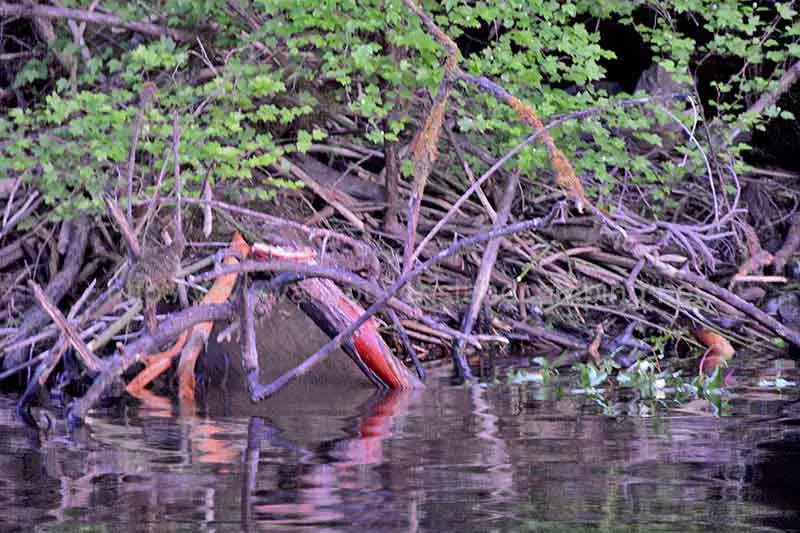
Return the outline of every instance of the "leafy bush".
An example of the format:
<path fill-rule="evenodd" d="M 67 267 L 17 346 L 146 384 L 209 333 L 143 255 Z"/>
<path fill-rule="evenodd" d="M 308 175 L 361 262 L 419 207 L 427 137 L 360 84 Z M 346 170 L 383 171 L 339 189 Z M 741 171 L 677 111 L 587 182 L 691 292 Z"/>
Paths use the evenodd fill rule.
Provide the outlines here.
<path fill-rule="evenodd" d="M 107 2 L 103 6 L 129 20 L 149 19 L 188 29 L 212 21 L 217 28 L 194 42 L 177 43 L 169 39 L 89 42 L 92 58 L 84 61 L 65 24 L 55 24 L 59 37 L 52 48 L 75 57 L 80 64 L 74 79 L 50 56 L 32 58 L 18 70 L 14 86 L 30 95 L 31 105 L 0 118 L 0 167 L 38 187 L 57 218 L 100 207 L 100 193 L 124 179 L 142 83 L 153 82 L 158 88 L 153 104 L 146 112 L 136 158 L 137 192 L 149 195 L 170 146 L 172 111 L 180 112 L 182 173 L 191 192 L 209 171 L 216 182 L 234 181 L 239 192 L 269 199 L 277 188 L 296 185 L 277 176 L 274 166 L 282 155 L 307 151 L 313 143 L 341 133 L 341 124 L 355 125 L 362 134 L 354 141 L 376 145 L 413 134 L 412 122 L 423 90 L 435 91 L 441 75 L 443 51 L 401 1 L 254 0 L 237 12 L 222 0 L 156 2 Z M 787 61 L 799 55 L 800 19 L 790 3 L 748 3 L 732 0 L 630 1 L 551 0 L 480 2 L 447 0 L 422 3 L 443 29 L 470 49 L 461 65 L 471 73 L 490 76 L 515 95 L 532 104 L 542 118 L 609 103 L 628 95 L 611 95 L 600 83 L 615 55 L 597 29 L 601 22 L 636 31 L 654 59 L 680 82 L 712 62 L 733 72 L 710 82 L 707 109 L 718 118 L 717 133 L 723 139 L 732 128 L 762 127 L 768 117 L 793 118 L 773 105 L 760 115 L 740 117 L 750 102 L 773 88 Z M 672 119 L 658 110 L 624 107 L 562 125 L 553 132 L 557 143 L 567 154 L 593 194 L 611 194 L 621 182 L 644 190 L 655 214 L 670 206 L 672 191 L 681 180 L 705 172 L 703 162 L 688 140 L 657 155 L 634 152 L 631 139 L 659 146 L 660 133 Z M 499 155 L 531 134 L 503 104 L 461 85 L 451 112 L 455 127 L 478 144 Z M 519 160 L 524 174 L 544 180 L 540 169 L 547 168 L 543 147 L 533 146 L 524 149 Z M 694 117 L 676 108 L 676 114 L 691 129 Z M 88 7 L 89 1 L 64 2 L 67 7 Z"/>

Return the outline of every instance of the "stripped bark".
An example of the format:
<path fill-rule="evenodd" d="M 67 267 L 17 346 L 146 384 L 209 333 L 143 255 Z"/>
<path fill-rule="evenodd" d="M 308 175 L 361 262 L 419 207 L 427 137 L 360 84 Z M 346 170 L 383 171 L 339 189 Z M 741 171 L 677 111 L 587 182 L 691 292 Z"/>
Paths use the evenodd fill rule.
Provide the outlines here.
<path fill-rule="evenodd" d="M 466 247 L 495 238 L 516 233 L 533 230 L 549 222 L 547 218 L 537 218 L 520 222 L 495 230 L 480 233 L 474 236 L 455 242 L 426 261 L 413 270 L 404 274 L 356 320 L 308 359 L 293 369 L 285 373 L 270 384 L 261 388 L 258 392 L 260 398 L 266 398 L 273 395 L 289 383 L 308 372 L 317 364 L 325 359 L 345 342 L 356 330 L 384 307 L 392 296 L 409 282 L 428 270 L 433 266 L 444 259 L 459 252 Z"/>
<path fill-rule="evenodd" d="M 196 363 L 201 351 L 204 347 L 212 329 L 213 321 L 206 321 L 194 327 L 185 346 L 182 350 L 178 366 L 179 398 L 183 401 L 189 401 L 194 398 L 195 380 L 194 372 Z M 204 303 L 220 303 L 228 300 L 232 292 L 238 276 L 236 273 L 220 276 L 203 298 Z M 231 250 L 242 257 L 246 257 L 249 251 L 249 247 L 242 237 L 237 232 L 231 243 Z M 235 265 L 238 261 L 237 257 L 229 256 L 222 261 L 228 265 Z"/>
<path fill-rule="evenodd" d="M 94 381 L 85 394 L 75 402 L 69 412 L 70 421 L 77 422 L 84 418 L 106 389 L 129 368 L 134 364 L 145 360 L 147 354 L 152 352 L 160 346 L 177 338 L 183 331 L 201 322 L 212 321 L 229 320 L 235 315 L 235 307 L 229 303 L 219 304 L 202 304 L 183 310 L 171 315 L 160 324 L 153 332 L 143 334 L 140 338 L 119 350 L 113 357 L 110 363 Z"/>

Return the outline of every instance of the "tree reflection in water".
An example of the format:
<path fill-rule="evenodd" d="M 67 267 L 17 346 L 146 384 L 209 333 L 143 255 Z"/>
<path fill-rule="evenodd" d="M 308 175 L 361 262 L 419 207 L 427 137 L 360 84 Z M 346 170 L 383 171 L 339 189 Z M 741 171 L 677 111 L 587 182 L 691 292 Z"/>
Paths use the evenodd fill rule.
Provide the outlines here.
<path fill-rule="evenodd" d="M 345 393 L 334 388 L 300 389 L 286 401 L 254 406 L 247 399 L 207 397 L 194 414 L 182 412 L 180 406 L 154 396 L 121 412 L 94 411 L 85 425 L 72 433 L 59 421 L 46 432 L 33 433 L 13 418 L 13 399 L 0 398 L 0 531 L 13 530 L 50 522 L 62 529 L 87 525 L 124 530 L 216 529 L 221 530 L 299 529 L 426 530 L 463 530 L 625 526 L 649 530 L 749 530 L 756 526 L 789 527 L 797 517 L 791 482 L 797 478 L 798 413 L 782 410 L 787 398 L 776 394 L 736 400 L 730 418 L 668 414 L 655 418 L 607 419 L 579 398 L 551 399 L 528 387 L 456 388 L 434 384 L 419 393 Z"/>

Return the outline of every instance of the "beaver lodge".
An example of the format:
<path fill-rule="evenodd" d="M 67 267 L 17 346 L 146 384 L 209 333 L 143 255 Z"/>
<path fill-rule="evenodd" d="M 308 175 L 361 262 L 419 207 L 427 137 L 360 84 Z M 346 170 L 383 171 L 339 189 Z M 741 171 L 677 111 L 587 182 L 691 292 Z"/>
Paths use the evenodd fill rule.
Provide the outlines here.
<path fill-rule="evenodd" d="M 651 24 L 655 14 L 644 8 L 625 13 L 559 13 L 559 34 L 523 32 L 524 22 L 501 6 L 495 17 L 438 6 L 430 14 L 412 0 L 384 4 L 262 7 L 250 2 L 217 2 L 208 13 L 133 6 L 123 14 L 92 6 L 0 2 L 3 47 L 0 98 L 0 187 L 1 349 L 3 386 L 21 393 L 17 411 L 32 424 L 40 407 L 79 420 L 101 400 L 176 398 L 189 407 L 206 384 L 226 381 L 259 402 L 301 382 L 306 391 L 333 381 L 393 389 L 423 388 L 426 362 L 449 357 L 461 382 L 496 376 L 495 359 L 536 360 L 547 370 L 579 363 L 617 373 L 632 366 L 688 370 L 702 382 L 721 376 L 740 346 L 769 352 L 800 345 L 800 302 L 792 292 L 800 236 L 796 171 L 761 131 L 778 131 L 787 145 L 799 133 L 787 125 L 796 102 L 800 64 L 786 52 L 792 18 L 773 6 L 769 60 L 752 62 L 707 36 L 737 34 L 714 20 L 676 30 Z M 679 59 L 658 48 L 653 32 L 684 32 L 697 51 Z"/>

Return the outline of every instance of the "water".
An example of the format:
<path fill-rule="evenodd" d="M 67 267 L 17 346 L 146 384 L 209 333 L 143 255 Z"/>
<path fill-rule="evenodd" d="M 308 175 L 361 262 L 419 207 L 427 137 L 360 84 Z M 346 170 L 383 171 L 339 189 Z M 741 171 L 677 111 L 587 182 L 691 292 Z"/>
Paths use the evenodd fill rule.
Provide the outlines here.
<path fill-rule="evenodd" d="M 800 527 L 800 499 L 796 485 L 800 472 L 800 411 L 789 396 L 755 391 L 734 397 L 729 417 L 674 412 L 651 418 L 607 418 L 579 398 L 554 400 L 533 387 L 453 388 L 434 377 L 428 389 L 417 393 L 380 395 L 368 390 L 312 389 L 253 408 L 243 397 L 208 397 L 209 405 L 189 414 L 162 400 L 92 414 L 83 427 L 72 432 L 56 421 L 48 431 L 34 432 L 13 419 L 13 398 L 0 398 L 0 530 L 5 531 L 333 531 L 568 531 L 590 529 L 613 531 L 770 531 Z"/>

